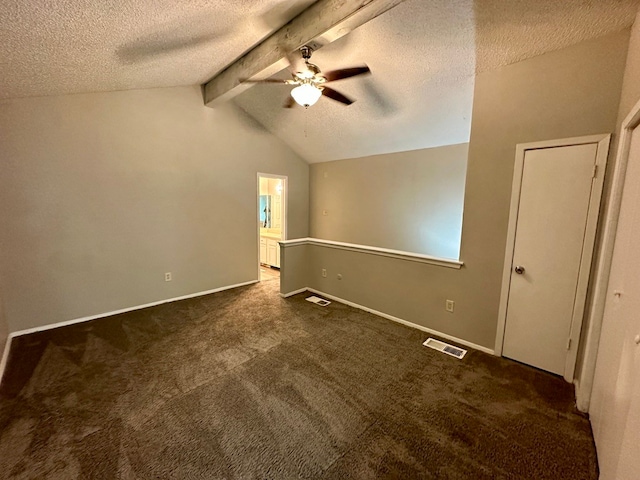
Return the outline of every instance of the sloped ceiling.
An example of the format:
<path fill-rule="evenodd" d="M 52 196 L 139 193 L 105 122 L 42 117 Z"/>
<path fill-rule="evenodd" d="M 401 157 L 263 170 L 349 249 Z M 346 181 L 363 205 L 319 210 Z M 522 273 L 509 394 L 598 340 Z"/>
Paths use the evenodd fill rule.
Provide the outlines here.
<path fill-rule="evenodd" d="M 640 0 L 408 0 L 337 41 L 315 52 L 311 60 L 325 70 L 367 63 L 374 75 L 336 82 L 335 88 L 359 101 L 346 108 L 325 98 L 306 111 L 302 108 L 286 110 L 280 107 L 291 87 L 256 85 L 233 101 L 310 162 L 323 161 L 465 142 L 469 139 L 474 74 L 626 28 L 632 23 Z M 54 0 L 46 2 L 7 0 L 0 3 L 0 99 L 34 96 L 201 84 L 308 6 L 313 0 L 198 0 L 184 3 L 164 0 Z"/>
<path fill-rule="evenodd" d="M 313 54 L 312 61 L 322 69 L 328 70 L 366 63 L 372 70 L 371 77 L 348 79 L 331 85 L 357 101 L 348 108 L 324 98 L 306 111 L 303 107 L 284 110 L 281 106 L 291 86 L 257 85 L 235 99 L 236 103 L 270 131 L 282 139 L 310 163 L 469 142 L 475 73 L 497 68 L 625 28 L 632 24 L 638 5 L 638 1 L 526 0 L 408 0 L 388 12 Z M 286 70 L 276 77 L 288 78 Z"/>

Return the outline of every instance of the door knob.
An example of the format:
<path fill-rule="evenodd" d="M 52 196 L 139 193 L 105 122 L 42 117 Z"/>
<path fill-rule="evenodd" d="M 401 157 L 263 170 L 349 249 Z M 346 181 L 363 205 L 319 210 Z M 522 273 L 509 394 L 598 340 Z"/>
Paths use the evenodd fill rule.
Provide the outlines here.
<path fill-rule="evenodd" d="M 525 268 L 522 266 L 516 266 L 515 269 L 514 269 L 517 274 L 523 274 L 525 272 Z"/>

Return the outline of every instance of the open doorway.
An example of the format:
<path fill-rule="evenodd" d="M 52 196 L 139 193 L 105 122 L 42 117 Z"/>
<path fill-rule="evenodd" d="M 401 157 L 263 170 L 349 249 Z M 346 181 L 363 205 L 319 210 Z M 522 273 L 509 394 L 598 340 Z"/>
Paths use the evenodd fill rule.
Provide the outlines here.
<path fill-rule="evenodd" d="M 258 277 L 260 281 L 279 281 L 280 275 L 280 246 L 278 242 L 286 239 L 287 211 L 286 207 L 287 189 L 287 176 L 258 173 L 258 228 L 259 250 Z"/>

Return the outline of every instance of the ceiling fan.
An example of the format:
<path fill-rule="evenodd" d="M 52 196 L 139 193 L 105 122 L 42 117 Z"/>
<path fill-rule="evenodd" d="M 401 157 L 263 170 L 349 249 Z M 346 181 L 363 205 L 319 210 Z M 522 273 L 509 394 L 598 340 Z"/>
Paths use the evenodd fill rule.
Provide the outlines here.
<path fill-rule="evenodd" d="M 298 85 L 291 92 L 291 96 L 284 105 L 285 108 L 290 108 L 296 103 L 306 108 L 315 104 L 322 95 L 346 105 L 353 104 L 353 100 L 326 85 L 327 83 L 352 77 L 359 75 L 370 73 L 370 69 L 366 66 L 355 67 L 342 69 L 321 73 L 319 67 L 309 62 L 313 49 L 307 46 L 302 46 L 300 51 L 305 62 L 306 70 L 292 73 L 292 79 L 285 80 L 277 79 L 269 79 L 253 81 L 248 80 L 247 83 L 262 83 L 275 84 Z"/>

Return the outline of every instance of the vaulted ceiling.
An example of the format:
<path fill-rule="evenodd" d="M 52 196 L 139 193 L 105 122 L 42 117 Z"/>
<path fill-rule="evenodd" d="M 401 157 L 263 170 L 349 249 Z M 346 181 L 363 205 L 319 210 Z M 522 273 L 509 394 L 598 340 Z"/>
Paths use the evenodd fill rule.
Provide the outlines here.
<path fill-rule="evenodd" d="M 466 142 L 469 138 L 474 74 L 626 28 L 633 22 L 640 0 L 408 0 L 313 54 L 312 61 L 325 71 L 367 63 L 373 75 L 335 82 L 335 88 L 358 100 L 348 108 L 323 97 L 314 107 L 287 109 L 280 108 L 291 87 L 258 85 L 236 97 L 233 101 L 310 162 L 329 160 Z M 0 6 L 0 99 L 34 96 L 203 84 L 256 44 L 308 7 L 313 0 L 202 0 L 187 2 L 148 0 L 126 0 L 103 2 L 96 0 L 56 0 L 49 2 L 3 1 Z M 286 70 L 278 76 L 287 78 Z"/>

